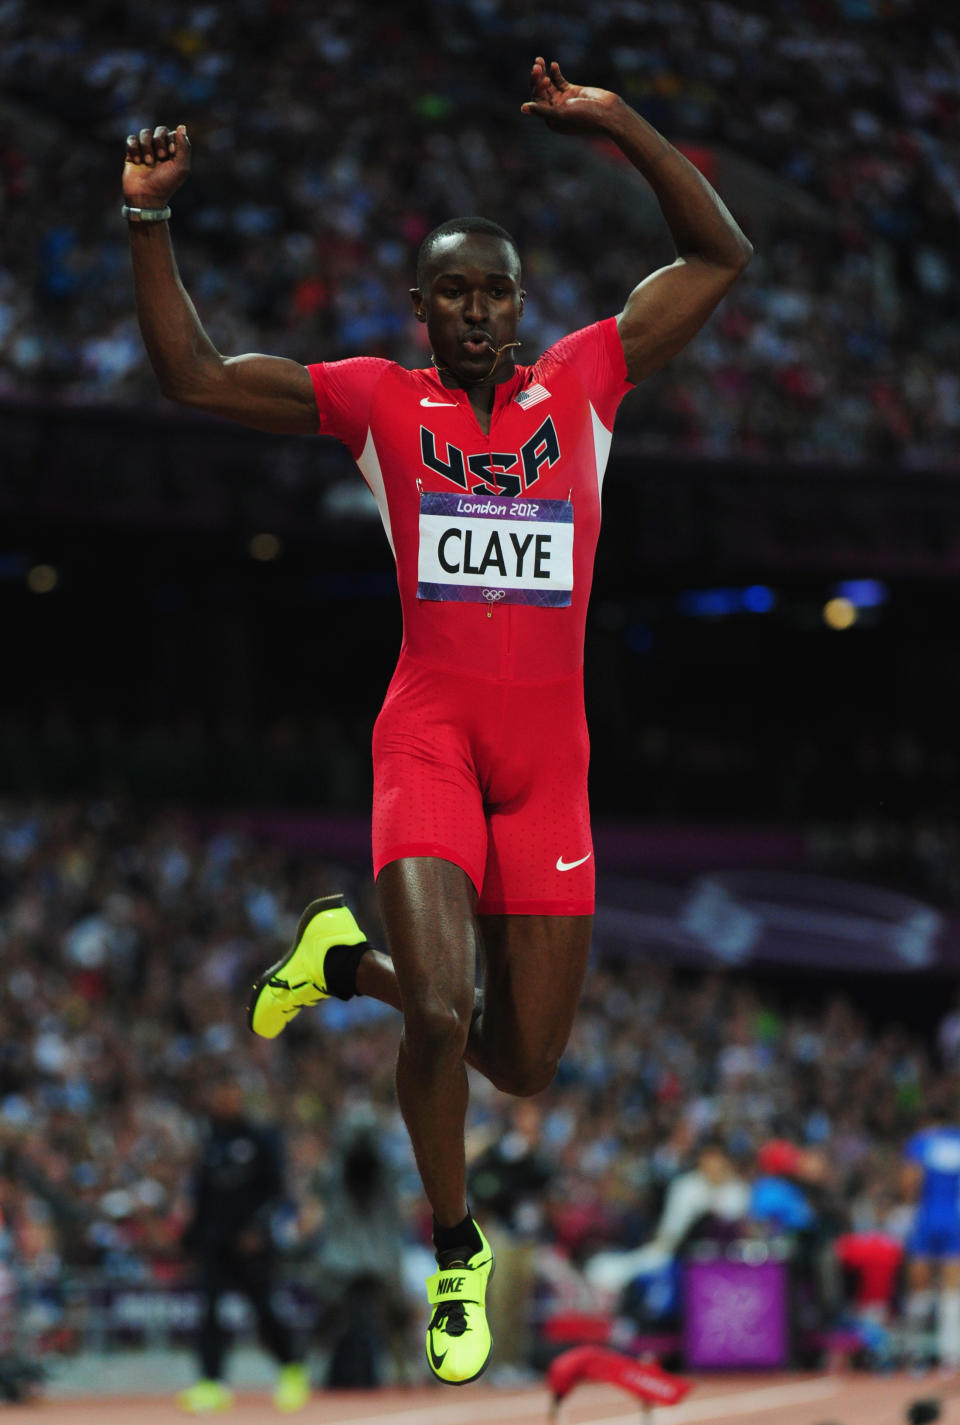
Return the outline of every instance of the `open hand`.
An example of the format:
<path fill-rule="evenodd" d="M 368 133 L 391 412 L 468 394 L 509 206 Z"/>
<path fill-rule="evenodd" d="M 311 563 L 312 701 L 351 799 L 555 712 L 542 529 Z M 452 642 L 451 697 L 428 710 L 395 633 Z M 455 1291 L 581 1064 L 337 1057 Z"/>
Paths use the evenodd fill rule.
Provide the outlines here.
<path fill-rule="evenodd" d="M 602 89 L 573 84 L 565 79 L 556 60 L 548 65 L 543 57 L 537 56 L 531 69 L 531 88 L 532 98 L 521 106 L 522 114 L 542 117 L 551 129 L 569 132 L 602 132 L 607 130 L 614 112 L 621 101 L 615 93 Z"/>
<path fill-rule="evenodd" d="M 190 167 L 191 146 L 184 126 L 180 125 L 172 132 L 165 126 L 158 126 L 152 131 L 147 128 L 127 137 L 123 181 L 123 194 L 128 205 L 149 208 L 163 208 L 177 189 L 186 181 Z"/>

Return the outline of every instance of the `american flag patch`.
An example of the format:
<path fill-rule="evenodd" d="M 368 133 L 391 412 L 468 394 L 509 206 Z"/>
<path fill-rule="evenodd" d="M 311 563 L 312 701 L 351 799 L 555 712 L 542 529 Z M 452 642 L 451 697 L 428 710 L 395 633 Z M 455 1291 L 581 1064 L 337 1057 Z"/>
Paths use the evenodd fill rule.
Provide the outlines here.
<path fill-rule="evenodd" d="M 550 397 L 551 393 L 543 386 L 539 384 L 534 384 L 519 393 L 514 399 L 519 404 L 525 409 L 533 406 Z"/>

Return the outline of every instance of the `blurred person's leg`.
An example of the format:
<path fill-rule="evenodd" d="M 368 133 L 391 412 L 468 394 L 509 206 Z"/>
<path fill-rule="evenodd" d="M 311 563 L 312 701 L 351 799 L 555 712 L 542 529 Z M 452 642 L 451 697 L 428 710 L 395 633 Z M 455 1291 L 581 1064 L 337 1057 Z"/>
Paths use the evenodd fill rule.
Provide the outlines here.
<path fill-rule="evenodd" d="M 535 1279 L 535 1244 L 529 1241 L 521 1240 L 504 1225 L 495 1222 L 488 1228 L 488 1236 L 496 1256 L 497 1264 L 496 1276 L 491 1285 L 488 1313 L 492 1335 L 498 1342 L 497 1365 L 524 1369 L 529 1368 L 532 1351 L 531 1331 L 533 1298 Z"/>
<path fill-rule="evenodd" d="M 383 1329 L 380 1299 L 381 1284 L 367 1274 L 362 1274 L 346 1284 L 341 1298 L 338 1315 L 339 1330 L 333 1342 L 327 1368 L 326 1389 L 375 1389 L 381 1384 L 379 1364 L 383 1341 Z"/>
<path fill-rule="evenodd" d="M 907 1292 L 905 1308 L 908 1354 L 913 1362 L 920 1363 L 926 1358 L 929 1335 L 932 1323 L 934 1303 L 932 1262 L 925 1256 L 915 1256 L 910 1259 L 907 1266 Z"/>
<path fill-rule="evenodd" d="M 943 1259 L 940 1265 L 937 1342 L 939 1362 L 941 1366 L 951 1370 L 960 1369 L 960 1258 L 953 1256 Z"/>
<path fill-rule="evenodd" d="M 254 1310 L 259 1336 L 264 1346 L 280 1365 L 287 1365 L 297 1360 L 291 1329 L 277 1316 L 272 1303 L 272 1293 L 274 1281 L 273 1265 L 269 1253 L 259 1251 L 251 1255 L 234 1257 L 232 1264 L 232 1284 L 247 1296 Z"/>
<path fill-rule="evenodd" d="M 833 1242 L 829 1241 L 822 1244 L 816 1249 L 814 1261 L 817 1299 L 822 1323 L 836 1320 L 842 1312 L 844 1305 L 843 1275 L 835 1254 Z"/>
<path fill-rule="evenodd" d="M 274 1263 L 270 1252 L 260 1251 L 246 1255 L 236 1254 L 231 1260 L 231 1283 L 247 1296 L 254 1310 L 260 1340 L 281 1367 L 274 1395 L 275 1404 L 282 1411 L 296 1411 L 306 1404 L 310 1394 L 309 1375 L 305 1365 L 297 1357 L 291 1330 L 280 1318 L 273 1307 Z"/>
<path fill-rule="evenodd" d="M 226 1342 L 225 1334 L 219 1320 L 219 1303 L 226 1285 L 221 1262 L 215 1258 L 205 1257 L 198 1264 L 199 1277 L 198 1288 L 203 1304 L 203 1312 L 196 1340 L 196 1345 L 200 1366 L 200 1378 L 191 1386 L 177 1395 L 177 1403 L 187 1412 L 197 1414 L 215 1413 L 226 1409 L 234 1398 L 222 1379 Z"/>
<path fill-rule="evenodd" d="M 226 1285 L 220 1261 L 206 1259 L 201 1262 L 200 1290 L 205 1302 L 198 1340 L 201 1374 L 204 1380 L 219 1381 L 223 1379 L 226 1348 L 226 1334 L 219 1319 L 219 1304 Z"/>

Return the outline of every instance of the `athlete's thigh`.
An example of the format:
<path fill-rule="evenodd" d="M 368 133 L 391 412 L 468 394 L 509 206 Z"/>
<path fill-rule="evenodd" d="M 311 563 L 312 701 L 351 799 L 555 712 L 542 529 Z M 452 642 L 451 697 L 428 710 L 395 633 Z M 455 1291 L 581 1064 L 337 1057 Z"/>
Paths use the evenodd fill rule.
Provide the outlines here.
<path fill-rule="evenodd" d="M 372 743 L 374 782 L 372 841 L 375 878 L 388 863 L 409 859 L 439 858 L 460 865 L 479 890 L 483 880 L 487 854 L 487 830 L 483 798 L 474 757 L 470 721 L 471 704 L 457 680 L 443 680 L 435 670 L 402 656 L 376 723 Z"/>
<path fill-rule="evenodd" d="M 513 689 L 509 723 L 510 733 L 490 771 L 487 783 L 487 862 L 478 906 L 482 915 L 564 918 L 591 916 L 594 908 L 594 868 L 587 785 L 589 746 L 579 674 L 532 690 L 523 686 Z"/>
<path fill-rule="evenodd" d="M 552 1070 L 567 1044 L 581 994 L 591 946 L 593 915 L 562 916 L 542 915 L 480 915 L 480 935 L 483 964 L 483 1048 L 492 1065 L 536 1076 L 537 1068 Z"/>
<path fill-rule="evenodd" d="M 468 1026 L 473 1008 L 477 945 L 476 912 L 477 892 L 470 878 L 459 865 L 434 855 L 394 859 L 381 869 L 376 882 L 378 904 L 396 974 L 405 1016 L 455 1012 Z"/>

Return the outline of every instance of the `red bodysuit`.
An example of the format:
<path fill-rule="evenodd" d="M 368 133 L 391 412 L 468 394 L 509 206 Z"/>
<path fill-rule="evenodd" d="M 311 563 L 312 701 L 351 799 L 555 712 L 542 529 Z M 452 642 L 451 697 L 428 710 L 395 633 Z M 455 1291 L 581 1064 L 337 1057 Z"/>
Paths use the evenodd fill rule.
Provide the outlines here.
<path fill-rule="evenodd" d="M 381 358 L 359 358 L 310 366 L 319 412 L 319 431 L 346 444 L 376 499 L 395 560 L 405 628 L 400 658 L 374 731 L 373 871 L 400 857 L 434 855 L 459 864 L 476 885 L 481 913 L 589 914 L 594 908 L 594 870 L 587 798 L 588 739 L 583 707 L 582 672 L 585 623 L 600 518 L 600 495 L 616 409 L 631 386 L 614 317 L 564 337 L 536 362 L 495 387 L 489 434 L 482 431 L 464 390 L 445 388 L 435 369 L 408 370 Z"/>

